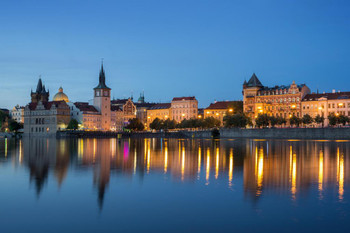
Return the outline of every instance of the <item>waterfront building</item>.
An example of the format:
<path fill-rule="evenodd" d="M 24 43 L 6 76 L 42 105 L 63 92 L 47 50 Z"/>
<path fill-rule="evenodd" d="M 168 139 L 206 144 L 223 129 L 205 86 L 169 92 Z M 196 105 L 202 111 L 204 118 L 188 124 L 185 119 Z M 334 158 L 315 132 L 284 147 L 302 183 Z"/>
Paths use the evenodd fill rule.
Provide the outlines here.
<path fill-rule="evenodd" d="M 243 86 L 243 109 L 245 114 L 254 120 L 259 114 L 266 114 L 270 116 L 283 117 L 287 119 L 294 115 L 300 117 L 301 115 L 301 102 L 305 95 L 310 94 L 310 89 L 304 84 L 300 84 L 298 85 L 293 81 L 291 85 L 286 85 L 270 87 L 264 86 L 262 84 L 254 73 L 248 82 L 244 81 Z"/>
<path fill-rule="evenodd" d="M 25 106 L 24 111 L 24 134 L 28 136 L 36 136 L 34 135 L 42 136 L 55 135 L 57 131 L 66 128 L 70 120 L 70 109 L 68 105 L 65 101 L 49 101 L 49 92 L 45 90 L 45 86 L 41 84 L 43 83 L 40 77 L 35 92 L 31 91 L 31 102 Z"/>
<path fill-rule="evenodd" d="M 331 114 L 333 114 L 337 116 L 342 115 L 346 116 L 350 116 L 350 92 L 336 92 L 334 89 L 332 93 L 315 93 L 309 94 L 304 97 L 302 101 L 302 114 L 303 116 L 307 114 L 314 118 L 318 115 L 323 116 L 325 119 L 324 125 L 327 126 L 329 122 L 327 117 Z"/>
<path fill-rule="evenodd" d="M 11 119 L 12 119 L 19 123 L 24 123 L 24 108 L 26 107 L 17 105 L 10 111 L 10 115 Z"/>
<path fill-rule="evenodd" d="M 242 110 L 242 101 L 214 101 L 216 102 L 210 104 L 207 108 L 204 109 L 204 118 L 211 117 L 213 117 L 219 120 L 220 120 L 222 126 L 223 124 L 223 118 L 228 114 L 233 114 L 237 112 L 241 112 Z"/>
<path fill-rule="evenodd" d="M 154 119 L 158 118 L 161 120 L 163 120 L 172 119 L 171 110 L 171 103 L 159 103 L 161 104 L 156 104 L 148 109 L 147 112 L 147 127 L 149 127 L 149 124 L 153 122 L 154 120 Z"/>
<path fill-rule="evenodd" d="M 105 73 L 103 68 L 103 64 L 101 64 L 101 68 L 99 76 L 99 81 L 98 85 L 94 88 L 94 97 L 93 104 L 95 108 L 99 111 L 101 119 L 100 118 L 101 125 L 101 129 L 104 130 L 110 130 L 111 128 L 111 102 L 110 93 L 111 89 L 105 85 Z"/>
<path fill-rule="evenodd" d="M 174 121 L 180 122 L 185 119 L 188 119 L 197 118 L 198 114 L 198 102 L 194 96 L 190 96 L 192 97 L 174 97 L 171 102 L 171 119 L 176 120 Z"/>
<path fill-rule="evenodd" d="M 98 130 L 102 129 L 101 124 L 101 115 L 99 111 L 92 105 L 86 102 L 76 102 L 74 103 L 69 103 L 71 110 L 71 118 L 76 120 L 80 123 L 80 128 L 84 130 Z"/>

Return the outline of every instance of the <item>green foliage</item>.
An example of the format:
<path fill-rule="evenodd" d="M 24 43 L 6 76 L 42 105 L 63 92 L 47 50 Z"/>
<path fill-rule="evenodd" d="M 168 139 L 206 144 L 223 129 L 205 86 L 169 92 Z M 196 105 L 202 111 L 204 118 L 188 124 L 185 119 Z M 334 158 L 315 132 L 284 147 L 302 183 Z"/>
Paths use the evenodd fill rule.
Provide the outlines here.
<path fill-rule="evenodd" d="M 277 116 L 277 124 L 281 126 L 284 125 L 286 125 L 287 121 L 284 117 L 279 116 L 278 118 Z"/>
<path fill-rule="evenodd" d="M 274 116 L 270 116 L 270 120 L 269 118 L 271 126 L 271 127 L 275 127 L 276 124 L 277 126 L 279 122 L 279 118 Z"/>
<path fill-rule="evenodd" d="M 142 122 L 137 118 L 134 118 L 129 120 L 129 124 L 125 127 L 128 129 L 135 131 L 140 131 L 144 130 L 144 126 Z"/>
<path fill-rule="evenodd" d="M 67 127 L 67 129 L 72 130 L 77 130 L 79 126 L 79 122 L 77 120 L 73 119 L 71 119 Z"/>
<path fill-rule="evenodd" d="M 208 117 L 204 119 L 191 119 L 187 120 L 185 119 L 176 125 L 176 128 L 208 128 L 219 127 L 221 123 L 220 120 L 217 119 L 213 117 Z"/>
<path fill-rule="evenodd" d="M 329 125 L 334 126 L 338 123 L 338 118 L 334 113 L 330 113 L 332 114 L 329 114 L 328 118 L 329 122 Z"/>
<path fill-rule="evenodd" d="M 289 119 L 290 123 L 291 126 L 295 126 L 299 127 L 299 126 L 302 121 L 300 118 L 294 115 Z"/>
<path fill-rule="evenodd" d="M 159 130 L 162 129 L 163 121 L 158 118 L 155 118 L 150 124 L 150 128 L 155 130 Z"/>
<path fill-rule="evenodd" d="M 260 128 L 260 127 L 264 127 L 262 128 L 269 126 L 270 117 L 266 114 L 259 114 L 257 118 L 255 119 L 256 125 L 256 126 Z"/>
<path fill-rule="evenodd" d="M 224 120 L 224 126 L 228 128 L 232 127 L 236 127 L 243 128 L 247 126 L 245 125 L 251 124 L 251 120 L 248 117 L 241 113 L 237 113 L 237 114 L 230 115 L 226 115 L 223 120 Z"/>
<path fill-rule="evenodd" d="M 8 118 L 9 118 L 7 114 L 0 110 L 0 130 L 4 124 Z"/>
<path fill-rule="evenodd" d="M 345 124 L 348 123 L 350 119 L 349 118 L 348 116 L 340 115 L 337 120 L 338 120 L 338 123 L 343 125 L 343 126 L 347 125 Z"/>
<path fill-rule="evenodd" d="M 14 132 L 18 131 L 18 130 L 23 128 L 23 124 L 21 123 L 19 123 L 14 120 L 9 120 L 9 126 L 8 126 L 10 131 Z"/>
<path fill-rule="evenodd" d="M 325 116 L 320 116 L 319 114 L 315 117 L 314 121 L 318 124 L 322 124 L 322 126 L 323 126 L 325 118 L 323 117 Z"/>
<path fill-rule="evenodd" d="M 301 119 L 303 124 L 306 125 L 311 124 L 313 122 L 313 118 L 308 114 L 306 114 L 301 118 L 303 119 Z"/>

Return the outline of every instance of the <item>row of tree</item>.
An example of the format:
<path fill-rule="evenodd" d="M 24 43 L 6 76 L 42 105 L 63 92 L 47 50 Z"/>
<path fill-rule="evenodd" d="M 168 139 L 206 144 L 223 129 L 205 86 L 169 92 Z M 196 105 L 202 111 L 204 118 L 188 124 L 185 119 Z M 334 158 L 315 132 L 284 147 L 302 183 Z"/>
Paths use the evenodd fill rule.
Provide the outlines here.
<path fill-rule="evenodd" d="M 178 123 L 174 120 L 166 119 L 168 120 L 162 120 L 158 118 L 154 119 L 150 124 L 150 128 L 153 129 L 158 130 L 165 129 L 186 128 L 208 128 L 219 127 L 221 122 L 213 117 L 207 117 L 209 118 L 201 119 L 185 119 L 179 123 Z"/>

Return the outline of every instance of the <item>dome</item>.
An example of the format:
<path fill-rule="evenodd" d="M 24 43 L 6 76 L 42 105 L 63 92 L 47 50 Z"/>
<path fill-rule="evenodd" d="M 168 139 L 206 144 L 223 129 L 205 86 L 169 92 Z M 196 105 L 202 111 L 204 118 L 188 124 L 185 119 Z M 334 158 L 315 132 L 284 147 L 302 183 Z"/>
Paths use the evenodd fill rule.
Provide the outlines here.
<path fill-rule="evenodd" d="M 63 89 L 64 88 L 60 87 L 57 94 L 55 94 L 54 98 L 53 96 L 53 101 L 62 101 L 69 102 L 68 96 L 64 93 L 63 94 Z"/>

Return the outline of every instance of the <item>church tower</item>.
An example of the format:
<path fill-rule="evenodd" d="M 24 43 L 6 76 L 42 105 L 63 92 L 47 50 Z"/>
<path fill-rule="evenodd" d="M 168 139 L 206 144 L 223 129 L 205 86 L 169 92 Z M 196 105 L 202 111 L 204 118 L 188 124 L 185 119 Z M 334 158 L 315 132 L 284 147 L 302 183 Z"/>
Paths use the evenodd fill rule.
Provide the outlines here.
<path fill-rule="evenodd" d="M 94 107 L 100 112 L 101 116 L 101 126 L 102 130 L 110 130 L 111 126 L 111 102 L 110 95 L 111 89 L 105 85 L 105 73 L 103 67 L 103 62 L 101 65 L 101 69 L 99 75 L 99 82 L 98 86 L 94 88 Z"/>
<path fill-rule="evenodd" d="M 49 100 L 49 91 L 46 91 L 45 85 L 42 84 L 42 82 L 41 78 L 39 78 L 36 90 L 35 92 L 31 91 L 31 102 L 34 103 L 38 103 L 40 101 L 44 102 L 48 102 Z"/>

